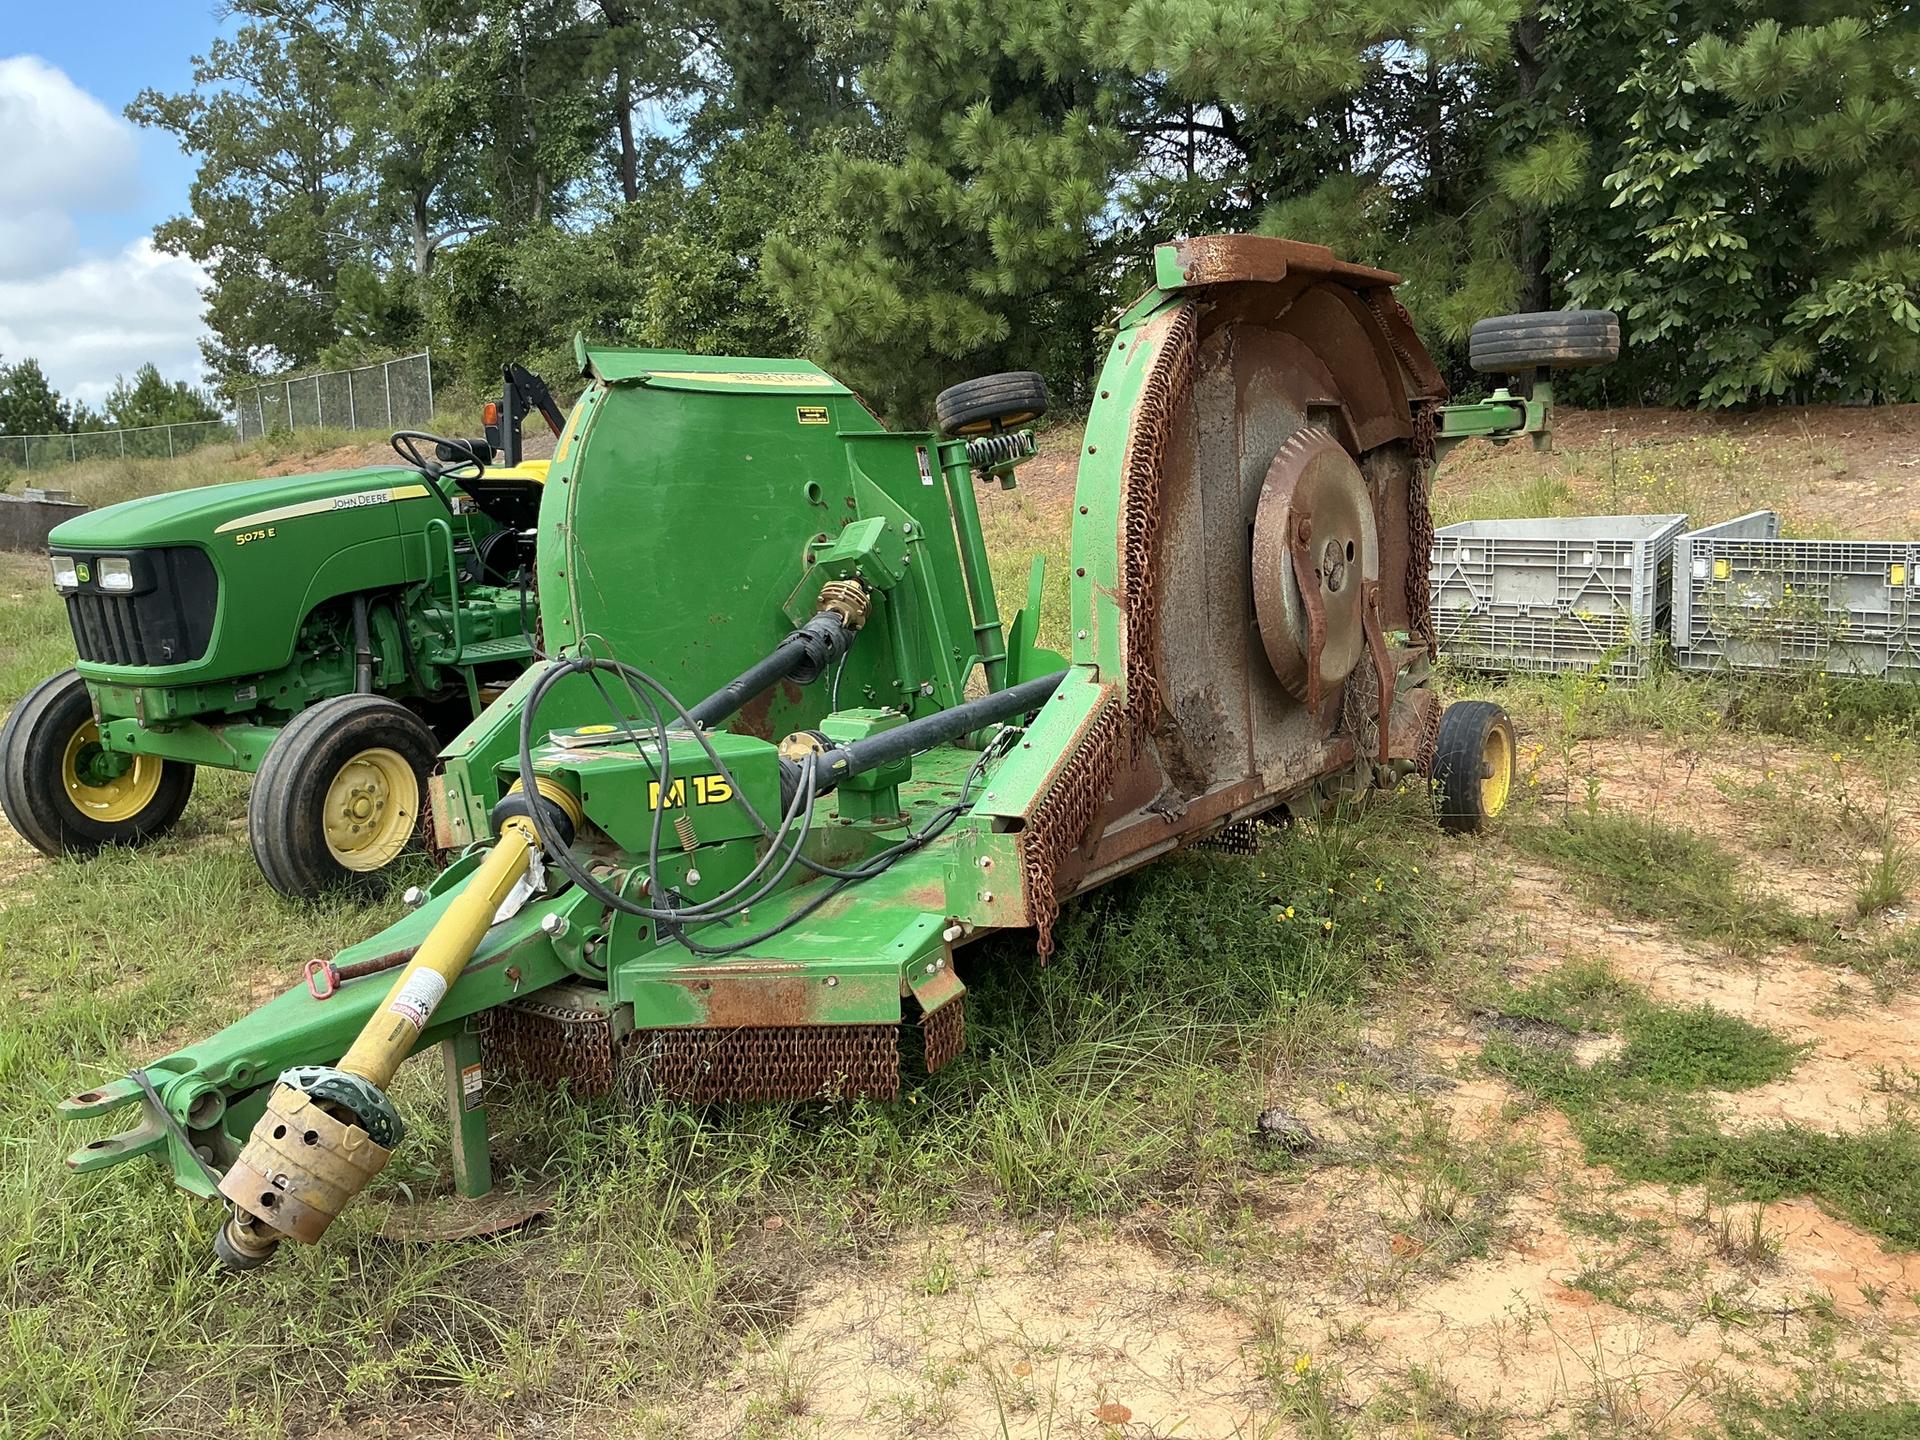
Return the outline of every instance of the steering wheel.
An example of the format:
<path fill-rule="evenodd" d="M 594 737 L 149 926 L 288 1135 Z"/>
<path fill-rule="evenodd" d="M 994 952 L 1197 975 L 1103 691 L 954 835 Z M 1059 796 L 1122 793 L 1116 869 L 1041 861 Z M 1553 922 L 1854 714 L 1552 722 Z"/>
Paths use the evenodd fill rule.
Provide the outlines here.
<path fill-rule="evenodd" d="M 486 475 L 486 461 L 470 441 L 446 438 L 422 431 L 402 430 L 390 435 L 390 445 L 401 460 L 429 481 L 429 487 L 453 516 L 451 503 L 437 482 L 443 478 L 450 478 L 463 492 L 479 503 L 468 484 Z"/>

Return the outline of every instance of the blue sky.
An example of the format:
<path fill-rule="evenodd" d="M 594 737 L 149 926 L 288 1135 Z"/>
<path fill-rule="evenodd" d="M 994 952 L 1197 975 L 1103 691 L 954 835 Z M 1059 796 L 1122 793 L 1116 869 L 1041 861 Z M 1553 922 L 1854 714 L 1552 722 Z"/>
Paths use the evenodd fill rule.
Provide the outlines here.
<path fill-rule="evenodd" d="M 185 209 L 194 166 L 169 136 L 136 128 L 122 118 L 123 107 L 144 87 L 176 91 L 192 85 L 192 57 L 206 48 L 220 26 L 212 0 L 40 0 L 10 6 L 0 43 L 0 193 L 9 196 L 9 213 L 0 213 L 0 357 L 37 356 L 59 389 L 96 404 L 116 376 L 152 359 L 171 378 L 199 378 L 197 271 L 188 262 L 154 253 L 148 237 L 155 224 Z"/>

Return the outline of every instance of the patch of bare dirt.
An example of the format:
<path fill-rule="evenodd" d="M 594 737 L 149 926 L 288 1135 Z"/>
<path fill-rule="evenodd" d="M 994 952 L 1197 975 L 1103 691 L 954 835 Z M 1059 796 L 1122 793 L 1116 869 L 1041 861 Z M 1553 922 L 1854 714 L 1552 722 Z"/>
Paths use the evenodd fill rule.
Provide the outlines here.
<path fill-rule="evenodd" d="M 1556 410 L 1556 441 L 1565 448 L 1598 450 L 1627 445 L 1667 445 L 1707 440 L 1748 452 L 1755 469 L 1764 471 L 1777 494 L 1761 498 L 1803 525 L 1832 527 L 1863 536 L 1909 535 L 1920 523 L 1920 503 L 1913 483 L 1920 474 L 1920 405 L 1865 407 L 1819 406 L 1772 407 L 1746 414 L 1632 407 L 1604 410 Z"/>
<path fill-rule="evenodd" d="M 713 1385 L 697 1434 L 719 1436 L 779 1417 L 797 1433 L 828 1436 L 1265 1435 L 1288 1433 L 1321 1409 L 1343 1424 L 1367 1416 L 1378 1434 L 1456 1434 L 1493 1425 L 1516 1440 L 1570 1433 L 1693 1435 L 1734 1387 L 1784 1393 L 1819 1367 L 1848 1366 L 1898 1395 L 1920 1387 L 1920 1255 L 1898 1252 L 1808 1200 L 1729 1206 L 1703 1188 L 1628 1184 L 1590 1164 L 1566 1119 L 1481 1071 L 1475 1061 L 1487 1025 L 1439 997 L 1409 996 L 1363 1029 L 1337 1075 L 1277 1076 L 1267 1100 L 1312 1137 L 1302 1172 L 1244 1180 L 1209 1221 L 1145 1211 L 1119 1224 L 1026 1234 L 1005 1226 L 949 1227 L 903 1242 L 879 1262 L 824 1278 L 800 1301 L 793 1326 Z M 1920 997 L 1879 998 L 1844 968 L 1796 953 L 1753 962 L 1593 908 L 1555 870 L 1514 858 L 1505 903 L 1490 907 L 1464 945 L 1513 982 L 1595 958 L 1665 1003 L 1716 1006 L 1807 1047 L 1788 1080 L 1713 1101 L 1729 1127 L 1786 1120 L 1839 1133 L 1881 1121 L 1920 1075 Z M 1715 835 L 1783 894 L 1812 909 L 1842 908 L 1853 882 L 1751 826 L 1754 788 L 1773 771 L 1804 792 L 1816 774 L 1858 807 L 1876 777 L 1804 750 L 1706 751 L 1649 739 L 1600 742 L 1533 758 L 1543 803 L 1571 802 L 1596 775 L 1595 802 Z M 1570 1034 L 1540 1037 L 1583 1065 L 1606 1063 L 1618 1041 Z M 1409 1160 L 1406 1136 L 1423 1133 L 1426 1160 Z"/>
<path fill-rule="evenodd" d="M 829 1278 L 807 1295 L 795 1325 L 765 1354 L 751 1358 L 726 1380 L 718 1403 L 692 1435 L 736 1436 L 749 1416 L 785 1413 L 805 1419 L 805 1433 L 847 1437 L 1057 1435 L 1121 1434 L 1251 1436 L 1270 1411 L 1252 1328 L 1212 1291 L 1214 1278 L 1129 1242 L 1077 1231 L 1026 1236 L 1012 1231 L 967 1232 L 949 1226 L 901 1247 L 883 1263 Z"/>
<path fill-rule="evenodd" d="M 1499 1205 L 1484 1256 L 1449 1259 L 1447 1225 L 1421 1227 L 1408 1185 L 1355 1157 L 1286 1181 L 1256 1181 L 1239 1200 L 1258 1232 L 1240 1235 L 1230 1262 L 1167 1244 L 1164 1219 L 1147 1212 L 1117 1229 L 1083 1225 L 1029 1235 L 1006 1227 L 946 1227 L 904 1243 L 876 1262 L 826 1277 L 802 1298 L 793 1327 L 710 1386 L 690 1434 L 719 1438 L 780 1417 L 797 1433 L 864 1440 L 898 1436 L 1274 1436 L 1322 1406 L 1345 1421 L 1364 1413 L 1445 1428 L 1382 1428 L 1381 1434 L 1454 1434 L 1482 1422 L 1517 1440 L 1540 1440 L 1591 1423 L 1603 1434 L 1690 1434 L 1731 1386 L 1786 1390 L 1808 1354 L 1877 1373 L 1913 1349 L 1920 1257 L 1887 1254 L 1871 1237 L 1799 1201 L 1760 1208 L 1757 1221 L 1779 1255 L 1755 1263 L 1727 1245 L 1753 1225 L 1753 1206 L 1719 1211 L 1700 1190 L 1621 1186 L 1581 1161 L 1579 1145 L 1557 1113 L 1533 1109 L 1499 1083 L 1476 1076 L 1443 1092 L 1436 1103 L 1464 1147 L 1527 1138 L 1536 1167 Z M 1363 1143 L 1369 1125 L 1404 1120 L 1404 1100 L 1374 1098 L 1319 1121 L 1342 1145 Z"/>
<path fill-rule="evenodd" d="M 311 454 L 292 455 L 263 463 L 256 472 L 263 478 L 356 469 L 394 464 L 398 462 L 389 444 L 382 441 L 347 445 Z"/>
<path fill-rule="evenodd" d="M 1017 469 L 1017 487 L 1009 491 L 994 485 L 980 486 L 976 491 L 983 517 L 1026 507 L 1048 523 L 1057 523 L 1063 531 L 1071 516 L 1080 447 L 1085 433 L 1083 424 L 1059 424 L 1040 433 L 1038 454 Z"/>
<path fill-rule="evenodd" d="M 1546 974 L 1569 962 L 1599 960 L 1617 975 L 1671 1006 L 1706 1005 L 1766 1028 L 1807 1049 L 1791 1073 L 1774 1083 L 1714 1099 L 1723 1123 L 1736 1130 L 1789 1121 L 1832 1133 L 1850 1132 L 1885 1122 L 1891 1109 L 1909 1104 L 1920 1091 L 1920 996 L 1908 993 L 1878 998 L 1860 978 L 1833 964 L 1781 953 L 1753 962 L 1676 940 L 1653 924 L 1626 924 L 1584 904 L 1568 891 L 1563 878 L 1547 868 L 1517 860 L 1495 944 L 1516 980 Z"/>

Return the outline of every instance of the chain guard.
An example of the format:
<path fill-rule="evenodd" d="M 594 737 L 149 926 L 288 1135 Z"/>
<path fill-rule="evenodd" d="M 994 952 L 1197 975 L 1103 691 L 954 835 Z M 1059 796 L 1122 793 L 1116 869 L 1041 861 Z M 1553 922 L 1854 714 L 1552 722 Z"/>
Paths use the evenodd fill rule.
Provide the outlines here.
<path fill-rule="evenodd" d="M 550 1086 L 566 1082 L 576 1094 L 622 1093 L 637 1104 L 663 1098 L 696 1103 L 898 1097 L 901 1081 L 899 1024 L 738 1027 L 732 1028 L 672 1027 L 615 1033 L 615 1019 L 603 1006 L 572 995 L 557 1000 L 525 999 L 486 1012 L 480 1028 L 485 1066 L 498 1078 Z M 930 1074 L 956 1058 L 965 1045 L 965 998 L 961 995 L 922 1017 L 924 1066 Z"/>

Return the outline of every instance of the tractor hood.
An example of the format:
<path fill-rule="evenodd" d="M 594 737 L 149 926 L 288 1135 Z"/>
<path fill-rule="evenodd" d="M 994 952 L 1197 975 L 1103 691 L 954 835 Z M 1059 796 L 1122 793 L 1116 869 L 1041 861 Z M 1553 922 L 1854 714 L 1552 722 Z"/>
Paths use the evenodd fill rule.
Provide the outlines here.
<path fill-rule="evenodd" d="M 218 535 L 316 514 L 427 494 L 419 474 L 403 466 L 384 466 L 228 483 L 153 495 L 123 502 L 64 521 L 49 534 L 49 548 L 62 551 L 81 549 L 113 550 L 184 544 L 207 544 Z"/>

